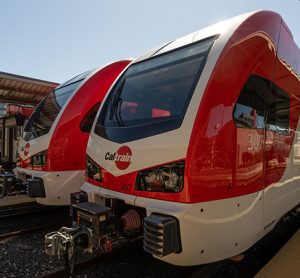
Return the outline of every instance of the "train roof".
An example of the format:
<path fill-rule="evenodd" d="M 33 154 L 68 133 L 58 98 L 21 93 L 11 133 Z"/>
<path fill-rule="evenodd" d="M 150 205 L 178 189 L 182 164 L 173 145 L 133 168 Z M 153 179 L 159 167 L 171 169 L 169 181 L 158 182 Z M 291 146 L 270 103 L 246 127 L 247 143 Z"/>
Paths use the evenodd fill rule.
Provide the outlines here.
<path fill-rule="evenodd" d="M 255 11 L 233 17 L 201 29 L 188 35 L 174 40 L 161 45 L 152 49 L 136 59 L 134 63 L 140 62 L 141 61 L 155 56 L 172 50 L 201 40 L 213 36 L 218 35 L 223 36 L 221 35 L 226 34 L 227 39 L 229 38 L 228 34 L 232 34 L 245 20 L 260 13 L 271 13 L 279 18 L 282 18 L 279 14 L 269 11 Z M 283 22 L 284 26 L 287 28 L 288 32 L 292 35 L 286 24 Z"/>

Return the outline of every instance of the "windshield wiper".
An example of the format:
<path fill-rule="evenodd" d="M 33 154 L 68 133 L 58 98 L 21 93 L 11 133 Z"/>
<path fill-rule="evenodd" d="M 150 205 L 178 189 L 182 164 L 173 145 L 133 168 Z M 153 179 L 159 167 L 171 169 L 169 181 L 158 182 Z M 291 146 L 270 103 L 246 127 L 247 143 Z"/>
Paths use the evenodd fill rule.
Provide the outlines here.
<path fill-rule="evenodd" d="M 46 130 L 46 128 L 35 122 L 34 121 L 33 125 L 38 128 L 42 130 Z"/>

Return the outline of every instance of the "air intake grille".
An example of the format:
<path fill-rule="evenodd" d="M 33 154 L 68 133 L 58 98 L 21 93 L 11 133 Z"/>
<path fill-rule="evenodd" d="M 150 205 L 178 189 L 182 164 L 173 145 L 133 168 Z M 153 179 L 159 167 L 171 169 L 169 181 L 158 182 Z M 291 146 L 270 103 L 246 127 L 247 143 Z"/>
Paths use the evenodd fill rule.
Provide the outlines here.
<path fill-rule="evenodd" d="M 165 256 L 172 253 L 179 253 L 181 250 L 181 246 L 179 226 L 179 221 L 175 217 L 159 214 L 154 213 L 144 219 L 144 250 L 149 253 L 156 256 L 161 257 Z"/>

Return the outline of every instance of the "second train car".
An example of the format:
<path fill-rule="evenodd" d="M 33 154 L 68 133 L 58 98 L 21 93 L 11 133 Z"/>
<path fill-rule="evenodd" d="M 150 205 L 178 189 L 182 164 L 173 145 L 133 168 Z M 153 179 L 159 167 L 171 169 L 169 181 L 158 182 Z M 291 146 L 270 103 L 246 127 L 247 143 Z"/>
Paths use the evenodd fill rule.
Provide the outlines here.
<path fill-rule="evenodd" d="M 79 189 L 84 180 L 85 156 L 86 147 L 91 127 L 99 106 L 111 85 L 118 76 L 130 62 L 130 60 L 121 60 L 104 66 L 93 71 L 89 71 L 75 77 L 59 86 L 45 98 L 38 105 L 25 127 L 23 136 L 20 140 L 18 148 L 18 152 L 20 159 L 19 166 L 14 171 L 18 180 L 27 184 L 30 197 L 36 198 L 37 202 L 46 205 L 69 205 L 70 193 Z"/>

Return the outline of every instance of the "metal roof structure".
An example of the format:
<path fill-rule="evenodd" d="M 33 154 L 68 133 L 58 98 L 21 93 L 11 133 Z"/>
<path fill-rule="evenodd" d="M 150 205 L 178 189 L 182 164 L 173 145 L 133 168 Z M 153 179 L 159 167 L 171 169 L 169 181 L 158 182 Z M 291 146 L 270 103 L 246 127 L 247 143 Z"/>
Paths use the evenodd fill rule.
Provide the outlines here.
<path fill-rule="evenodd" d="M 59 85 L 58 83 L 46 81 L 28 77 L 12 74 L 0 71 L 0 102 L 7 103 L 30 104 L 35 106 L 49 93 L 56 87 Z"/>

